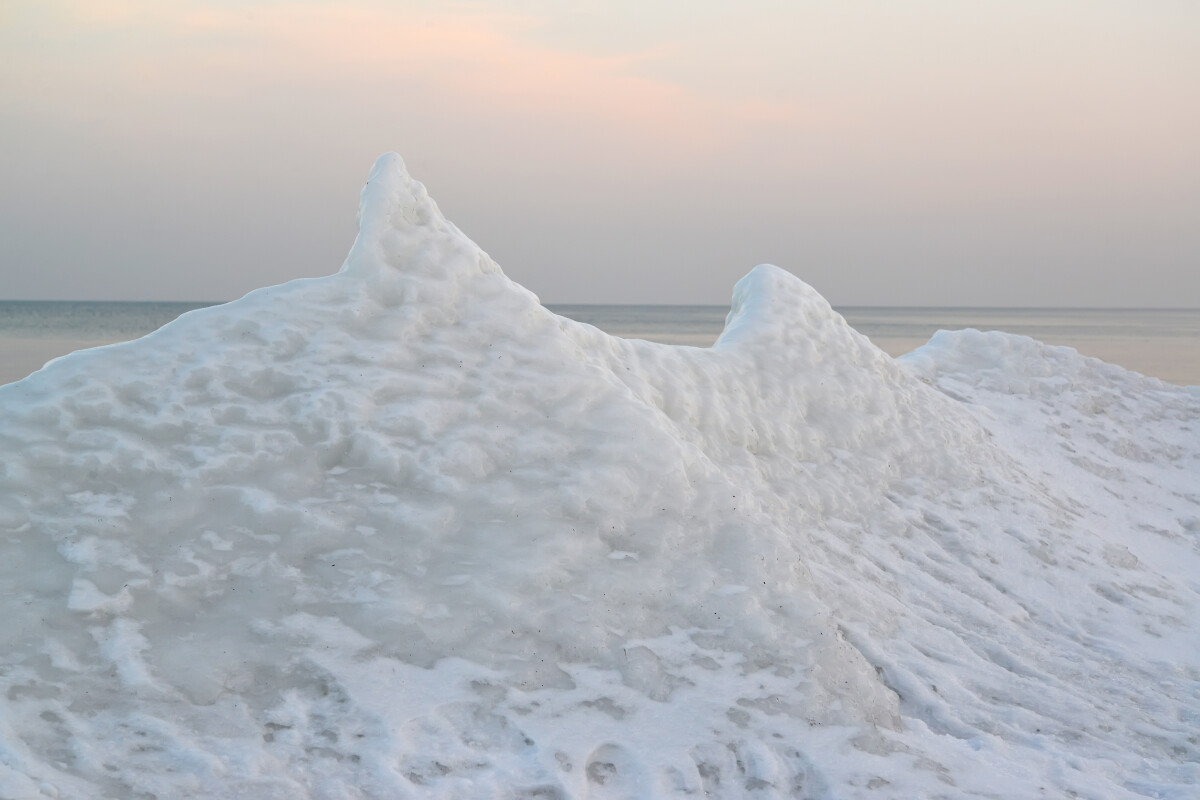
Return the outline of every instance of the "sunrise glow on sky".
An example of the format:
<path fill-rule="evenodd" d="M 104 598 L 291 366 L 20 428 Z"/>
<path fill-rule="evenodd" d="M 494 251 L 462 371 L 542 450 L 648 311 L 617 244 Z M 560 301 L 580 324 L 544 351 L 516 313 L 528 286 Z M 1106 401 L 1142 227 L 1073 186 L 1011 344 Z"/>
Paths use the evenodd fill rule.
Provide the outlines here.
<path fill-rule="evenodd" d="M 836 304 L 1200 307 L 1200 3 L 1178 0 L 1148 3 L 1085 0 L 953 2 L 400 2 L 8 1 L 0 15 L 0 298 L 229 299 L 258 286 L 336 271 L 352 241 L 358 190 L 377 154 L 397 150 L 452 220 L 493 255 L 509 275 L 551 302 L 724 303 L 735 280 L 760 261 L 778 264 L 811 283 Z"/>

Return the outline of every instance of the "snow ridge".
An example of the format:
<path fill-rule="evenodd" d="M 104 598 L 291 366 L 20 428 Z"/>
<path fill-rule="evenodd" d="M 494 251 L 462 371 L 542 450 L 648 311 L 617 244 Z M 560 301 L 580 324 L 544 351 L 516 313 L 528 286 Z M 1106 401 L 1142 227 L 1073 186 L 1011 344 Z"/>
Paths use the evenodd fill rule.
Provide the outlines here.
<path fill-rule="evenodd" d="M 782 269 L 761 265 L 738 283 L 724 333 L 711 350 L 621 340 L 549 312 L 448 221 L 395 154 L 380 157 L 363 191 L 359 234 L 340 273 L 256 291 L 233 303 L 193 312 L 140 341 L 73 354 L 0 391 L 0 525 L 8 555 L 0 572 L 0 797 L 878 797 L 1187 796 L 1200 778 L 1197 550 L 1200 545 L 1200 395 L 1007 334 L 950 333 L 896 362 L 850 328 L 816 291 Z"/>

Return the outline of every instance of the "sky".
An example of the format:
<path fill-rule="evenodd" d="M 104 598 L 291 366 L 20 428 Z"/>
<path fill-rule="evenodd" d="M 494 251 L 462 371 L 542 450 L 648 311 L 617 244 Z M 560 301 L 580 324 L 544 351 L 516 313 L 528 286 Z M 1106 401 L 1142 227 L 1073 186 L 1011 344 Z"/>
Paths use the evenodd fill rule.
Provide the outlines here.
<path fill-rule="evenodd" d="M 774 263 L 800 276 L 837 305 L 1120 307 L 1200 307 L 1200 4 L 1192 0 L 756 0 L 385 2 L 381 0 L 0 0 L 0 299 L 226 300 L 261 286 L 336 272 L 353 240 L 358 193 L 376 156 L 396 150 L 450 218 L 545 303 L 727 303 L 735 281 L 758 263 Z"/>

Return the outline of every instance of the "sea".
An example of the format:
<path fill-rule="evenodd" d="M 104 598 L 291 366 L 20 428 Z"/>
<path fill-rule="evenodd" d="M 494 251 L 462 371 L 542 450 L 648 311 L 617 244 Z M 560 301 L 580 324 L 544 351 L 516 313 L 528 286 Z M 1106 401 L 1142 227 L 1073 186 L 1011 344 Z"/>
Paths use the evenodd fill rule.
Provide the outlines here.
<path fill-rule="evenodd" d="M 1178 385 L 1200 385 L 1200 309 L 1118 309 L 847 307 L 837 308 L 849 324 L 893 357 L 920 347 L 935 331 L 968 328 L 1005 331 L 1029 336 L 1049 344 L 1070 346 L 1083 353 Z M 0 384 L 20 380 L 53 359 L 79 349 L 106 345 L 143 336 L 190 310 L 214 304 L 200 302 L 0 301 Z M 701 347 L 710 346 L 721 332 L 729 308 L 721 306 L 633 305 L 549 305 L 555 313 L 593 325 L 615 336 Z"/>

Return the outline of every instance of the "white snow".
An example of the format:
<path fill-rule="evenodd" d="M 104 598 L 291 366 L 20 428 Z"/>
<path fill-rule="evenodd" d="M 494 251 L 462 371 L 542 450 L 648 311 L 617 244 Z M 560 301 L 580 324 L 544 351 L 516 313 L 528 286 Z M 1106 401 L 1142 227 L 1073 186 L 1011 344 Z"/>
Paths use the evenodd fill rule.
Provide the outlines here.
<path fill-rule="evenodd" d="M 894 361 L 852 330 L 813 289 L 777 267 L 759 266 L 737 285 L 725 333 L 711 350 L 618 339 L 550 313 L 446 220 L 395 154 L 380 158 L 363 193 L 359 236 L 340 274 L 261 290 L 231 304 L 192 312 L 142 340 L 75 353 L 0 391 L 0 798 L 793 797 L 1193 797 L 1200 771 L 1200 394 L 1010 334 L 944 331 L 914 353 Z"/>

